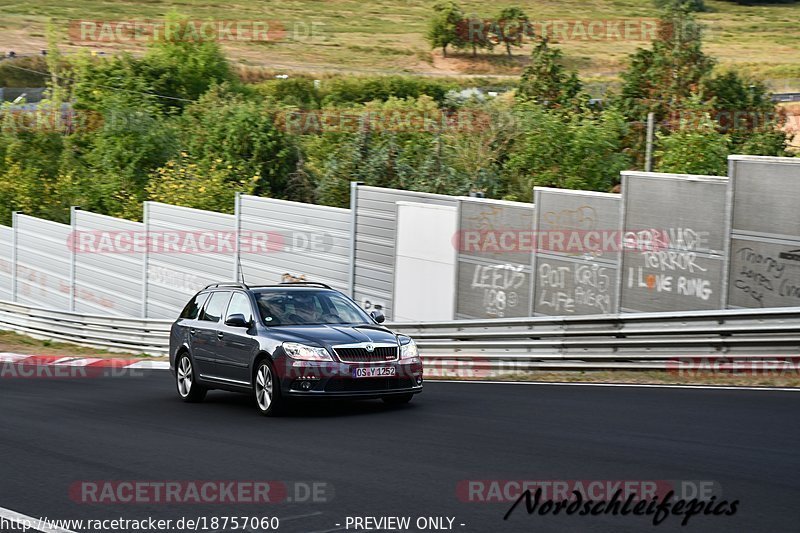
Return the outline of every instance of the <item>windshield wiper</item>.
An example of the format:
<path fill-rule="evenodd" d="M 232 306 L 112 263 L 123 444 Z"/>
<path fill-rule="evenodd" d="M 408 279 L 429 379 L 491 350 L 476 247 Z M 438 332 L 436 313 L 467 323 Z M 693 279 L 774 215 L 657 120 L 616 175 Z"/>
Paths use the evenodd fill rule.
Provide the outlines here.
<path fill-rule="evenodd" d="M 363 324 L 359 324 L 353 325 L 350 327 L 358 328 L 371 329 L 383 331 L 387 331 L 389 329 L 384 326 L 376 324 L 364 323 Z"/>

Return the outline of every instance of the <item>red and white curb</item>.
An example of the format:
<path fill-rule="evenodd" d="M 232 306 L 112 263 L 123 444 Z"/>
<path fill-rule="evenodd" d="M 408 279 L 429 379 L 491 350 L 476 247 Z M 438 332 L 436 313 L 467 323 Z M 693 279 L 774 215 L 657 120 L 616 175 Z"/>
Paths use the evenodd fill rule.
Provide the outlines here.
<path fill-rule="evenodd" d="M 152 361 L 144 359 L 98 358 L 65 357 L 23 354 L 0 352 L 0 365 L 18 365 L 24 367 L 44 367 L 53 368 L 76 367 L 99 370 L 114 369 L 169 370 L 169 361 Z M 609 383 L 587 382 L 569 382 L 513 381 L 434 379 L 426 381 L 440 383 L 482 385 L 505 385 L 599 387 L 679 389 L 730 390 L 800 392 L 800 387 L 736 386 L 711 385 L 669 384 Z M 0 377 L 3 377 L 3 372 L 0 368 Z"/>
<path fill-rule="evenodd" d="M 6 352 L 0 352 L 0 363 L 9 363 L 17 365 L 34 366 L 79 367 L 97 369 L 110 368 L 121 369 L 169 370 L 169 361 L 152 361 L 144 359 L 98 358 L 67 357 L 10 353 Z"/>

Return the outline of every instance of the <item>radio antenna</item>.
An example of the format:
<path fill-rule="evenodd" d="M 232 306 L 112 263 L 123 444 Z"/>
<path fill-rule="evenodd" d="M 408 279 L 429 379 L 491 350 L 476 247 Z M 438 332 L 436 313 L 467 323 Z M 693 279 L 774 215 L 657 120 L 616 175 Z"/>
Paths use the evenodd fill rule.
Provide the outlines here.
<path fill-rule="evenodd" d="M 243 285 L 247 286 L 241 262 L 241 258 L 239 254 L 237 254 L 237 259 L 239 276 Z"/>

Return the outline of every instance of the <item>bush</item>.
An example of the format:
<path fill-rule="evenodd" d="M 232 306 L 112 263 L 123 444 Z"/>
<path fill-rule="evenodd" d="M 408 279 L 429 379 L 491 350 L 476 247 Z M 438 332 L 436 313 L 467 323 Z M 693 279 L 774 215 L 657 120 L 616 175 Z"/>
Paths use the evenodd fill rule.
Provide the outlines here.
<path fill-rule="evenodd" d="M 249 179 L 244 176 L 244 169 L 228 167 L 221 159 L 206 163 L 200 163 L 185 152 L 181 152 L 177 158 L 168 162 L 164 167 L 158 169 L 146 189 L 148 199 L 181 206 L 227 213 L 233 213 L 235 195 L 237 191 L 250 192 L 258 176 L 253 176 Z"/>
<path fill-rule="evenodd" d="M 179 132 L 180 146 L 205 168 L 218 161 L 226 167 L 240 170 L 234 181 L 238 182 L 256 176 L 256 180 L 249 192 L 283 198 L 287 193 L 286 182 L 288 175 L 296 168 L 296 152 L 293 141 L 275 125 L 275 113 L 259 102 L 247 99 L 231 90 L 230 86 L 224 85 L 212 89 L 197 102 L 189 106 L 176 122 Z"/>
<path fill-rule="evenodd" d="M 427 79 L 418 77 L 390 76 L 382 77 L 338 77 L 324 80 L 321 85 L 324 106 L 341 106 L 350 104 L 365 103 L 375 100 L 385 101 L 392 97 L 400 99 L 413 98 L 418 98 L 424 95 L 432 97 L 436 102 L 440 103 L 444 101 L 448 91 L 460 89 L 456 82 Z"/>
<path fill-rule="evenodd" d="M 624 150 L 623 141 L 627 132 L 627 125 L 622 115 L 614 110 L 605 111 L 596 115 L 588 114 L 577 114 L 567 117 L 533 103 L 523 103 L 516 106 L 515 113 L 521 131 L 512 148 L 505 168 L 511 181 L 509 192 L 513 198 L 522 201 L 532 201 L 533 186 L 548 186 L 573 189 L 608 191 L 618 182 L 620 171 L 629 167 L 630 161 Z"/>

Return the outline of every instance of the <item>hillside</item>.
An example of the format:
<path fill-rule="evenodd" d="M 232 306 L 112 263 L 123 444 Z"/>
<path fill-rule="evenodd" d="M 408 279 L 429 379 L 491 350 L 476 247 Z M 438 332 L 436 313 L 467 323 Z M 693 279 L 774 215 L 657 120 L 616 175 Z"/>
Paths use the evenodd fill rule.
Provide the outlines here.
<path fill-rule="evenodd" d="M 341 72 L 404 72 L 435 75 L 516 75 L 527 58 L 529 47 L 515 50 L 513 59 L 508 59 L 500 48 L 474 59 L 466 52 L 444 59 L 439 50 L 431 51 L 424 37 L 434 0 L 411 0 L 407 1 L 377 0 L 367 3 L 357 0 L 298 0 L 287 2 L 238 0 L 224 1 L 132 1 L 74 0 L 70 2 L 31 0 L 25 2 L 0 2 L 3 17 L 0 35 L 0 51 L 14 50 L 18 54 L 36 53 L 45 46 L 47 20 L 52 19 L 66 41 L 63 48 L 68 52 L 87 47 L 95 51 L 138 50 L 143 43 L 79 42 L 69 36 L 70 20 L 127 20 L 158 19 L 172 9 L 198 20 L 277 21 L 286 31 L 266 42 L 226 42 L 225 47 L 231 57 L 243 66 L 274 71 Z M 800 17 L 800 3 L 762 7 L 742 6 L 729 2 L 706 0 L 710 12 L 699 14 L 699 18 L 707 27 L 707 52 L 720 59 L 720 68 L 735 65 L 749 73 L 770 80 L 775 91 L 800 90 L 800 33 L 796 29 L 796 22 Z M 656 17 L 657 11 L 650 0 L 577 0 L 545 1 L 519 0 L 499 5 L 519 5 L 536 21 L 597 21 Z M 605 80 L 614 78 L 625 63 L 627 55 L 644 42 L 635 40 L 586 40 L 572 38 L 559 42 L 570 66 L 577 68 L 585 79 Z M 465 12 L 488 18 L 494 15 L 484 1 L 465 0 L 460 2 Z"/>

